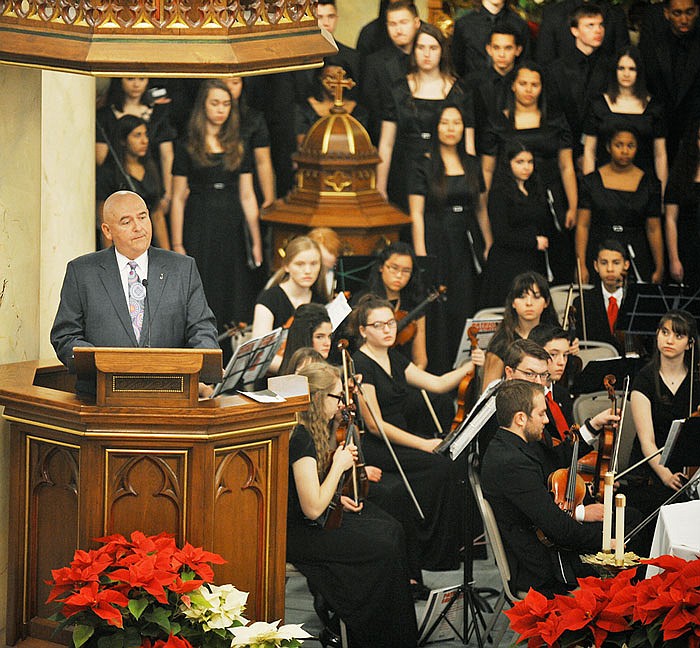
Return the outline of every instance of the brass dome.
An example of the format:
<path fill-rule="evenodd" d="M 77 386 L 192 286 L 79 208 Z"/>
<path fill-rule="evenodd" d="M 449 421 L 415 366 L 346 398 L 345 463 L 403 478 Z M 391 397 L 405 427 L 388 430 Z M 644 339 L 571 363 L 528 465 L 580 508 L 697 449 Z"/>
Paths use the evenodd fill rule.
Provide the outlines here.
<path fill-rule="evenodd" d="M 309 129 L 296 157 L 297 161 L 327 159 L 346 159 L 350 158 L 356 161 L 377 158 L 378 154 L 369 137 L 368 133 L 356 118 L 345 112 L 332 113 L 320 119 Z"/>

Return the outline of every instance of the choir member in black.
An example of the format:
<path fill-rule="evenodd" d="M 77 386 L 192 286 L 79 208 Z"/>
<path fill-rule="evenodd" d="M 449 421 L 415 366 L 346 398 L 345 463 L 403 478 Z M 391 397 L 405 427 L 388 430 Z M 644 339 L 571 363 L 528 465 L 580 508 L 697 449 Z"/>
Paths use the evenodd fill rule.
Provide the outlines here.
<path fill-rule="evenodd" d="M 673 310 L 668 312 L 661 318 L 656 336 L 656 347 L 651 360 L 637 375 L 633 383 L 631 395 L 631 413 L 637 433 L 630 458 L 630 466 L 645 457 L 649 457 L 665 445 L 672 421 L 688 417 L 698 408 L 700 393 L 698 389 L 691 390 L 692 374 L 697 369 L 692 366 L 693 348 L 697 349 L 697 324 L 694 317 L 686 311 Z M 640 510 L 645 517 L 654 511 L 682 486 L 685 480 L 681 464 L 677 462 L 663 467 L 658 454 L 627 477 L 629 486 L 626 490 L 629 504 Z M 652 538 L 654 526 L 650 525 L 643 534 L 649 546 Z"/>
<path fill-rule="evenodd" d="M 486 449 L 481 467 L 481 483 L 485 497 L 493 509 L 505 548 L 511 572 L 510 586 L 514 592 L 525 592 L 531 587 L 546 595 L 573 589 L 576 585 L 576 577 L 588 574 L 577 554 L 600 551 L 602 539 L 602 526 L 601 522 L 579 523 L 555 503 L 546 485 L 548 476 L 537 447 L 543 436 L 543 429 L 548 420 L 546 403 L 542 386 L 521 380 L 512 380 L 503 384 L 496 395 L 496 411 L 500 427 Z M 547 546 L 537 538 L 539 528 L 553 545 Z"/>
<path fill-rule="evenodd" d="M 356 314 L 360 339 L 360 348 L 353 356 L 355 370 L 362 375 L 364 394 L 369 405 L 379 418 L 414 491 L 425 516 L 425 521 L 416 520 L 422 567 L 431 570 L 454 569 L 457 565 L 457 548 L 461 545 L 458 483 L 460 476 L 450 458 L 432 452 L 442 439 L 433 436 L 431 429 L 418 429 L 415 424 L 417 408 L 423 406 L 418 388 L 441 394 L 453 390 L 468 372 L 474 369 L 474 362 L 483 362 L 483 351 L 473 353 L 471 362 L 440 376 L 433 375 L 420 369 L 392 348 L 396 335 L 396 321 L 391 304 L 368 294 L 358 307 Z M 365 434 L 363 441 L 366 462 L 380 468 L 385 473 L 396 473 L 397 469 L 383 441 L 377 433 L 366 404 L 360 401 L 362 416 L 371 434 Z"/>
<path fill-rule="evenodd" d="M 537 39 L 536 59 L 543 67 L 563 56 L 573 53 L 575 49 L 575 40 L 570 28 L 571 26 L 570 18 L 573 10 L 587 3 L 582 0 L 564 0 L 544 6 L 541 24 Z M 611 56 L 622 48 L 630 44 L 627 20 L 624 9 L 620 6 L 607 0 L 598 0 L 595 4 L 599 7 L 603 14 L 605 26 L 605 35 L 601 48 L 606 55 Z"/>
<path fill-rule="evenodd" d="M 172 246 L 174 251 L 194 257 L 201 275 L 207 299 L 217 319 L 220 332 L 230 322 L 250 321 L 254 299 L 252 272 L 248 267 L 243 228 L 248 230 L 252 243 L 252 260 L 259 265 L 262 261 L 262 245 L 260 233 L 258 205 L 254 191 L 250 156 L 242 142 L 237 110 L 233 109 L 233 98 L 222 80 L 210 79 L 201 85 L 191 117 L 186 140 L 178 143 L 176 158 L 173 169 L 174 185 L 171 219 Z"/>
<path fill-rule="evenodd" d="M 652 94 L 664 100 L 666 112 L 667 134 L 667 144 L 669 160 L 673 161 L 681 138 L 690 121 L 700 114 L 700 30 L 698 23 L 700 9 L 698 0 L 664 0 L 663 5 L 663 19 L 659 28 L 642 31 L 639 45 L 645 64 L 647 83 Z"/>
<path fill-rule="evenodd" d="M 417 265 L 416 256 L 411 246 L 402 242 L 395 242 L 385 248 L 378 256 L 370 272 L 367 284 L 368 292 L 388 301 L 396 311 L 410 312 L 414 308 L 425 298 L 425 289 Z M 416 335 L 409 343 L 395 347 L 420 369 L 425 369 L 429 363 L 426 345 L 426 317 L 424 313 L 414 320 L 416 327 Z M 364 295 L 359 295 L 355 303 Z"/>
<path fill-rule="evenodd" d="M 397 0 L 379 0 L 379 7 L 378 16 L 362 27 L 358 36 L 356 46 L 356 50 L 363 64 L 365 59 L 372 54 L 392 44 L 392 41 L 387 29 L 387 18 L 386 14 L 388 6 L 392 4 Z"/>
<path fill-rule="evenodd" d="M 307 133 L 320 118 L 329 116 L 334 105 L 334 90 L 326 83 L 335 78 L 340 70 L 346 71 L 346 76 L 352 78 L 349 74 L 349 70 L 338 65 L 327 63 L 314 74 L 310 89 L 310 94 L 303 102 L 295 104 L 294 123 L 298 146 L 302 143 Z M 343 92 L 343 110 L 354 117 L 366 128 L 368 124 L 368 112 L 352 97 L 357 96 L 352 92 Z"/>
<path fill-rule="evenodd" d="M 516 67 L 515 77 L 505 110 L 495 116 L 484 135 L 482 161 L 486 186 L 490 187 L 497 159 L 509 141 L 518 140 L 535 155 L 535 166 L 550 209 L 553 225 L 555 220 L 561 230 L 551 236 L 549 242 L 551 268 L 557 283 L 569 283 L 573 274 L 573 266 L 571 262 L 569 230 L 575 226 L 578 197 L 575 171 L 573 162 L 571 133 L 563 116 L 559 115 L 553 116 L 548 110 L 539 66 L 530 62 L 521 62 Z"/>
<path fill-rule="evenodd" d="M 294 314 L 294 320 L 289 329 L 281 366 L 279 371 L 280 375 L 293 373 L 291 358 L 296 350 L 303 347 L 310 347 L 319 354 L 323 360 L 327 359 L 331 350 L 332 330 L 331 320 L 324 305 L 313 303 L 299 305 Z"/>
<path fill-rule="evenodd" d="M 658 99 L 648 94 L 641 54 L 635 46 L 628 46 L 618 53 L 615 64 L 611 67 L 609 83 L 606 92 L 592 99 L 583 127 L 584 145 L 583 173 L 588 174 L 609 161 L 609 155 L 605 147 L 605 143 L 614 127 L 626 125 L 635 129 L 639 137 L 636 163 L 647 175 L 655 174 L 664 188 L 668 173 L 668 165 L 666 149 L 666 128 L 663 104 Z"/>
<path fill-rule="evenodd" d="M 350 643 L 353 648 L 370 648 L 378 645 L 396 648 L 417 646 L 417 628 L 406 563 L 404 538 L 400 523 L 367 500 L 356 505 L 351 497 L 340 495 L 338 504 L 344 508 L 340 527 L 333 530 L 323 529 L 323 517 L 337 492 L 337 486 L 358 457 L 355 444 L 332 446 L 329 423 L 339 413 L 343 397 L 341 380 L 336 369 L 324 363 L 313 363 L 299 370 L 309 381 L 310 401 L 309 410 L 298 414 L 299 423 L 292 432 L 289 451 L 290 459 L 287 536 L 287 559 L 307 577 L 311 591 L 321 595 L 328 605 L 347 625 Z M 328 645 L 329 636 L 327 630 L 321 637 L 323 645 Z"/>
<path fill-rule="evenodd" d="M 408 175 L 412 166 L 422 159 L 430 149 L 432 135 L 435 131 L 442 108 L 447 104 L 466 105 L 467 95 L 452 73 L 447 42 L 440 29 L 424 22 L 419 29 L 412 48 L 408 74 L 391 86 L 391 97 L 384 108 L 379 147 L 380 162 L 377 168 L 377 188 L 382 194 L 404 210 L 408 210 Z M 470 115 L 465 124 L 465 146 L 468 153 L 474 154 L 474 137 L 473 120 Z"/>
<path fill-rule="evenodd" d="M 575 50 L 557 59 L 546 68 L 546 81 L 550 108 L 564 114 L 572 134 L 573 153 L 577 168 L 581 168 L 583 151 L 581 142 L 584 118 L 587 113 L 591 98 L 602 93 L 606 88 L 610 63 L 601 50 L 605 30 L 603 14 L 600 8 L 593 4 L 584 4 L 573 11 L 571 18 L 571 32 L 575 39 Z"/>
<path fill-rule="evenodd" d="M 503 304 L 515 277 L 523 272 L 531 271 L 546 275 L 545 253 L 549 246 L 549 238 L 552 227 L 547 204 L 536 174 L 533 153 L 517 141 L 509 141 L 505 147 L 488 197 L 488 212 L 493 238 L 493 243 L 485 267 L 481 297 L 481 307 L 498 306 Z"/>
<path fill-rule="evenodd" d="M 329 301 L 325 288 L 325 282 L 321 270 L 321 252 L 317 243 L 307 237 L 301 236 L 291 240 L 286 247 L 281 268 L 274 274 L 265 290 L 259 295 L 255 306 L 252 335 L 258 337 L 267 333 L 280 326 L 288 326 L 295 311 L 300 305 L 313 302 L 325 305 Z"/>
<path fill-rule="evenodd" d="M 578 331 L 582 332 L 584 313 L 587 339 L 612 344 L 622 355 L 626 350 L 616 334 L 616 327 L 619 311 L 624 295 L 624 289 L 630 265 L 627 251 L 620 241 L 613 239 L 607 239 L 599 243 L 593 265 L 595 272 L 593 289 L 583 292 L 583 308 L 580 296 L 575 297 L 573 304 Z"/>
<path fill-rule="evenodd" d="M 108 155 L 108 140 L 114 147 L 116 121 L 125 114 L 130 114 L 144 120 L 147 124 L 150 151 L 152 159 L 157 162 L 164 189 L 164 199 L 169 207 L 172 196 L 172 170 L 174 155 L 173 143 L 176 137 L 176 132 L 170 122 L 169 115 L 170 109 L 168 99 L 162 100 L 152 99 L 147 92 L 149 80 L 143 77 L 112 78 L 107 92 L 106 105 L 98 110 L 96 116 L 96 162 L 99 167 Z"/>
<path fill-rule="evenodd" d="M 484 262 L 484 255 L 491 244 L 491 231 L 486 212 L 478 207 L 485 188 L 478 158 L 466 153 L 464 145 L 464 117 L 459 107 L 446 105 L 440 114 L 430 156 L 417 166 L 410 184 L 409 204 L 412 221 L 413 246 L 418 256 L 432 255 L 437 259 L 437 282 L 447 287 L 446 313 L 448 358 L 453 358 L 467 318 L 473 315 L 476 308 L 478 289 L 477 280 Z"/>
<path fill-rule="evenodd" d="M 610 162 L 582 178 L 580 184 L 579 209 L 576 233 L 576 253 L 578 258 L 586 261 L 586 266 L 582 268 L 582 281 L 587 283 L 594 256 L 601 241 L 609 238 L 618 239 L 627 249 L 630 245 L 634 252 L 634 262 L 643 280 L 658 283 L 662 280 L 664 267 L 662 233 L 660 215 L 661 202 L 660 183 L 653 175 L 647 174 L 634 164 L 637 147 L 637 137 L 635 132 L 624 127 L 613 130 L 607 146 L 611 158 Z"/>
<path fill-rule="evenodd" d="M 517 39 L 521 46 L 525 58 L 530 58 L 530 34 L 528 24 L 509 5 L 505 0 L 483 0 L 476 4 L 473 10 L 466 13 L 455 22 L 452 46 L 452 57 L 455 70 L 459 77 L 464 77 L 473 72 L 479 72 L 490 67 L 492 62 L 489 58 L 490 54 L 485 49 L 493 32 L 504 28 L 517 35 Z"/>
<path fill-rule="evenodd" d="M 535 272 L 526 272 L 515 277 L 505 301 L 505 310 L 503 318 L 487 348 L 483 379 L 482 382 L 484 389 L 493 381 L 504 377 L 504 359 L 510 345 L 518 339 L 527 339 L 531 330 L 542 322 L 554 324 L 558 323 L 556 313 L 552 305 L 548 282 L 543 276 Z"/>
<path fill-rule="evenodd" d="M 495 26 L 485 47 L 488 57 L 489 65 L 474 71 L 463 77 L 463 83 L 472 100 L 475 129 L 475 146 L 477 154 L 483 154 L 481 139 L 488 124 L 489 116 L 494 115 L 504 109 L 506 100 L 514 79 L 514 71 L 516 60 L 522 53 L 522 44 L 516 31 L 506 26 Z"/>
<path fill-rule="evenodd" d="M 318 25 L 334 36 L 335 43 L 338 48 L 338 52 L 330 56 L 324 57 L 324 64 L 339 65 L 348 71 L 348 76 L 353 79 L 356 83 L 360 84 L 360 56 L 356 50 L 339 41 L 335 33 L 338 25 L 338 12 L 336 4 L 336 0 L 319 0 L 316 9 L 316 13 L 318 21 Z M 390 44 L 387 38 L 386 45 Z"/>
<path fill-rule="evenodd" d="M 256 190 L 256 194 L 262 210 L 266 209 L 272 206 L 275 200 L 275 178 L 271 155 L 271 146 L 270 135 L 262 112 L 248 105 L 245 95 L 244 79 L 240 77 L 226 77 L 224 80 L 234 100 L 238 105 L 241 133 L 241 137 L 247 150 L 252 153 L 254 164 L 254 182 Z"/>
<path fill-rule="evenodd" d="M 665 206 L 665 217 L 666 239 L 669 261 L 669 272 L 673 280 L 685 283 L 695 288 L 700 287 L 700 257 L 697 252 L 700 248 L 700 116 L 692 121 L 686 136 L 683 140 L 671 171 L 664 198 Z"/>
<path fill-rule="evenodd" d="M 391 100 L 390 90 L 396 82 L 408 73 L 409 65 L 409 57 L 416 34 L 421 24 L 415 4 L 410 0 L 396 0 L 387 3 L 381 16 L 383 33 L 388 35 L 388 43 L 365 57 L 361 48 L 362 32 L 358 41 L 358 50 L 363 61 L 361 67 L 361 103 L 369 112 L 369 123 L 368 132 L 374 145 L 379 144 L 382 117 L 385 105 Z"/>
<path fill-rule="evenodd" d="M 97 169 L 97 194 L 99 224 L 102 220 L 102 207 L 105 201 L 112 193 L 122 190 L 131 190 L 141 196 L 146 204 L 152 222 L 155 244 L 164 249 L 170 249 L 170 245 L 165 213 L 170 205 L 163 198 L 164 192 L 159 173 L 149 154 L 149 142 L 146 122 L 140 118 L 125 114 L 117 120 L 114 132 L 115 139 L 112 143 L 112 149 L 102 166 Z"/>
<path fill-rule="evenodd" d="M 343 250 L 344 246 L 339 236 L 333 229 L 326 227 L 316 227 L 308 232 L 307 236 L 318 244 L 321 251 L 322 259 L 322 272 L 325 276 L 325 285 L 327 293 L 330 298 L 335 297 L 335 292 L 337 279 L 335 272 L 338 258 Z"/>

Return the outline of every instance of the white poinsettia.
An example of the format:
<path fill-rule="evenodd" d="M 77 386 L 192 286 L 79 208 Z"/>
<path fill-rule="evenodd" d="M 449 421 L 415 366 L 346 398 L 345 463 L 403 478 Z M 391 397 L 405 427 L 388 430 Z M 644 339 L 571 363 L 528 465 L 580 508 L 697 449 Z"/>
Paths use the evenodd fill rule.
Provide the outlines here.
<path fill-rule="evenodd" d="M 242 627 L 232 628 L 233 639 L 231 644 L 231 648 L 243 648 L 251 646 L 258 646 L 261 648 L 279 648 L 284 641 L 300 640 L 311 637 L 299 624 L 289 624 L 278 627 L 280 620 L 271 623 L 261 622 L 254 622 L 248 626 Z"/>
<path fill-rule="evenodd" d="M 197 590 L 191 593 L 189 597 L 189 604 L 181 605 L 181 611 L 186 617 L 200 622 L 205 631 L 230 628 L 235 625 L 245 624 L 249 621 L 242 616 L 249 593 L 240 591 L 230 584 L 219 586 L 211 584 L 205 584 Z"/>

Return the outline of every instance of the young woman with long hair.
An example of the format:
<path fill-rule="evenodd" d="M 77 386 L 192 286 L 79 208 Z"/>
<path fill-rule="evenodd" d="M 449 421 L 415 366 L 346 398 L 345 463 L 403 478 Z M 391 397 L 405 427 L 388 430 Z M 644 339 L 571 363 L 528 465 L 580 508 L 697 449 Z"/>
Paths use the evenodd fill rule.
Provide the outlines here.
<path fill-rule="evenodd" d="M 332 334 L 332 323 L 324 305 L 313 303 L 299 305 L 294 314 L 294 320 L 289 329 L 279 373 L 283 375 L 293 372 L 291 359 L 296 350 L 303 347 L 310 347 L 320 354 L 323 360 L 327 360 L 331 350 Z"/>
<path fill-rule="evenodd" d="M 656 176 L 664 188 L 668 174 L 665 117 L 662 103 L 648 93 L 641 54 L 636 46 L 628 46 L 619 51 L 612 69 L 607 91 L 602 95 L 592 99 L 583 128 L 584 142 L 583 173 L 587 174 L 609 161 L 610 155 L 605 147 L 612 128 L 621 125 L 632 127 L 638 134 L 638 150 L 635 162 L 645 173 Z"/>
<path fill-rule="evenodd" d="M 222 80 L 212 79 L 202 83 L 191 116 L 186 141 L 178 144 L 174 170 L 174 189 L 171 216 L 172 248 L 178 253 L 191 255 L 196 259 L 208 302 L 216 317 L 220 332 L 230 322 L 250 321 L 254 299 L 254 272 L 249 269 L 245 244 L 246 229 L 250 236 L 253 261 L 258 265 L 262 263 L 262 249 L 258 206 L 254 190 L 250 157 L 242 142 L 237 113 L 230 92 Z"/>
<path fill-rule="evenodd" d="M 693 120 L 681 143 L 672 168 L 664 197 L 666 242 L 669 260 L 669 273 L 674 281 L 683 282 L 695 288 L 700 287 L 700 226 L 700 117 Z"/>
<path fill-rule="evenodd" d="M 636 132 L 626 126 L 613 128 L 607 144 L 611 161 L 581 179 L 578 221 L 576 231 L 576 253 L 582 264 L 582 281 L 587 282 L 599 244 L 606 239 L 619 240 L 625 248 L 632 245 L 636 265 L 644 281 L 661 282 L 664 268 L 662 227 L 660 218 L 661 200 L 660 182 L 654 176 L 646 173 L 634 163 L 639 140 Z"/>
<path fill-rule="evenodd" d="M 109 148 L 107 140 L 114 146 L 116 138 L 116 121 L 124 115 L 131 115 L 143 119 L 147 125 L 151 158 L 157 162 L 164 189 L 163 208 L 166 213 L 169 208 L 172 195 L 172 169 L 174 157 L 174 143 L 177 133 L 170 121 L 170 108 L 168 103 L 150 102 L 147 93 L 150 79 L 143 77 L 112 78 L 106 96 L 106 105 L 99 109 L 96 114 L 96 163 L 99 168 L 108 156 Z"/>
<path fill-rule="evenodd" d="M 436 127 L 442 107 L 447 103 L 465 105 L 467 101 L 466 93 L 458 82 L 452 70 L 447 41 L 439 29 L 427 23 L 422 23 L 413 44 L 409 62 L 409 74 L 391 87 L 391 99 L 385 107 L 379 144 L 379 153 L 381 160 L 377 168 L 377 189 L 406 211 L 408 210 L 407 198 L 409 191 L 407 175 L 412 165 L 430 151 L 430 141 Z M 465 125 L 465 145 L 469 153 L 475 154 L 473 119 Z"/>
<path fill-rule="evenodd" d="M 563 114 L 553 115 L 548 111 L 541 68 L 535 63 L 525 61 L 517 64 L 514 80 L 503 112 L 495 115 L 484 133 L 482 163 L 487 190 L 491 185 L 498 159 L 502 156 L 507 144 L 514 140 L 521 142 L 533 155 L 541 186 L 547 200 L 553 227 L 555 218 L 561 232 L 553 233 L 549 240 L 551 268 L 557 283 L 568 283 L 573 277 L 573 240 L 569 231 L 575 227 L 578 196 L 572 149 L 571 133 Z"/>
<path fill-rule="evenodd" d="M 290 463 L 289 480 L 287 542 L 287 560 L 296 566 L 306 577 L 313 592 L 321 595 L 327 604 L 347 625 L 351 646 L 369 648 L 377 645 L 398 648 L 417 645 L 417 631 L 413 600 L 410 593 L 403 532 L 399 522 L 367 500 L 357 505 L 350 497 L 340 495 L 338 504 L 344 508 L 340 528 L 329 530 L 323 527 L 323 517 L 336 494 L 339 483 L 358 457 L 357 446 L 340 444 L 335 448 L 335 438 L 331 439 L 331 422 L 341 410 L 343 389 L 338 371 L 326 363 L 312 363 L 298 370 L 309 382 L 310 401 L 308 411 L 298 413 L 298 423 L 290 437 L 289 458 Z M 328 630 L 323 630 L 321 640 L 323 645 L 331 645 Z"/>
<path fill-rule="evenodd" d="M 103 204 L 107 197 L 116 191 L 123 190 L 133 191 L 142 197 L 148 208 L 153 227 L 154 243 L 164 249 L 170 249 L 168 231 L 165 215 L 167 205 L 163 198 L 164 192 L 159 173 L 149 153 L 149 141 L 146 122 L 141 118 L 126 114 L 117 120 L 113 145 L 114 154 L 110 153 L 104 163 L 97 170 L 97 189 L 98 215 L 101 223 Z"/>
<path fill-rule="evenodd" d="M 499 306 L 503 304 L 515 277 L 523 272 L 530 271 L 546 274 L 545 254 L 549 246 L 549 237 L 553 228 L 545 197 L 536 174 L 534 154 L 523 144 L 514 139 L 506 144 L 488 197 L 488 210 L 493 236 L 493 244 L 486 262 L 480 303 L 481 307 Z"/>
<path fill-rule="evenodd" d="M 477 306 L 478 276 L 491 243 L 491 230 L 487 213 L 479 207 L 485 188 L 478 158 L 467 153 L 464 144 L 465 121 L 462 109 L 456 105 L 445 105 L 440 113 L 429 157 L 416 167 L 410 188 L 409 205 L 412 222 L 413 246 L 418 256 L 433 255 L 437 261 L 437 282 L 447 287 L 446 314 L 449 358 L 453 358 L 467 317 L 472 316 Z"/>
<path fill-rule="evenodd" d="M 396 336 L 396 321 L 391 303 L 368 294 L 358 305 L 356 316 L 359 349 L 353 356 L 356 371 L 362 375 L 365 401 L 360 401 L 361 412 L 370 434 L 365 434 L 363 441 L 366 462 L 381 469 L 384 473 L 397 473 L 397 468 L 372 419 L 368 406 L 380 420 L 413 489 L 425 515 L 425 521 L 415 520 L 420 565 L 425 569 L 454 569 L 457 564 L 457 549 L 463 540 L 460 529 L 459 505 L 456 486 L 459 478 L 454 464 L 448 457 L 432 452 L 441 441 L 430 428 L 418 428 L 419 410 L 425 407 L 418 390 L 422 389 L 435 393 L 446 393 L 456 388 L 463 377 L 475 367 L 472 361 L 439 377 L 420 369 L 392 347 Z M 483 362 L 483 352 L 476 352 L 473 357 L 474 362 Z"/>
<path fill-rule="evenodd" d="M 530 332 L 541 323 L 559 324 L 556 313 L 552 305 L 548 282 L 543 276 L 536 272 L 526 272 L 515 277 L 505 301 L 504 317 L 489 344 L 486 353 L 482 385 L 484 390 L 494 380 L 502 378 L 505 370 L 504 357 L 509 347 L 516 339 L 527 339 Z"/>
<path fill-rule="evenodd" d="M 627 477 L 629 486 L 626 492 L 630 505 L 641 511 L 644 517 L 655 510 L 683 484 L 682 464 L 678 462 L 665 466 L 661 465 L 659 456 L 651 456 L 666 443 L 672 421 L 686 418 L 697 410 L 700 399 L 700 389 L 691 390 L 693 375 L 697 370 L 698 333 L 696 320 L 689 312 L 680 310 L 673 310 L 666 313 L 660 320 L 656 335 L 656 343 L 652 359 L 636 376 L 631 391 L 631 413 L 637 433 L 630 458 L 630 466 L 645 457 L 653 457 Z M 648 544 L 653 534 L 653 524 L 646 532 Z"/>

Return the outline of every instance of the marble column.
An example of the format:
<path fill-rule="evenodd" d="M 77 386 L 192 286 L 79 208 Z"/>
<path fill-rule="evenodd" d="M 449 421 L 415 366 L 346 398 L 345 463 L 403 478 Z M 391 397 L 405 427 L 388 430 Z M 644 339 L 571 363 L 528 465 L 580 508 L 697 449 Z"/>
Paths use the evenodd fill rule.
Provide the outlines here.
<path fill-rule="evenodd" d="M 49 342 L 49 331 L 55 314 L 66 262 L 77 255 L 94 250 L 94 181 L 94 79 L 89 77 L 0 64 L 0 228 L 0 364 L 55 356 Z M 0 422 L 0 640 L 4 640 L 6 607 L 8 486 L 3 482 L 8 476 L 9 450 L 6 425 Z"/>

